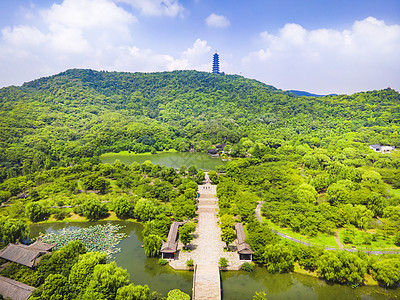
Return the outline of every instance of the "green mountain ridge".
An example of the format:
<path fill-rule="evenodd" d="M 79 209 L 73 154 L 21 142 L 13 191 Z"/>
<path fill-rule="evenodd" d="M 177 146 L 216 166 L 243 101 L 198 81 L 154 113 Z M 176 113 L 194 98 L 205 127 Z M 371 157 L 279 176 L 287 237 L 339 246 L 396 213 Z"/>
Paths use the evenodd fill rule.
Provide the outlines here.
<path fill-rule="evenodd" d="M 327 147 L 345 135 L 353 133 L 351 137 L 346 138 L 349 143 L 379 143 L 400 146 L 399 130 L 400 116 L 400 93 L 391 89 L 358 93 L 353 95 L 343 95 L 319 97 L 300 97 L 254 80 L 235 75 L 219 75 L 194 71 L 181 71 L 154 73 L 127 73 L 72 69 L 53 76 L 37 79 L 17 87 L 13 86 L 0 89 L 0 176 L 1 180 L 20 174 L 27 174 L 41 169 L 67 165 L 92 159 L 102 153 L 126 150 L 140 152 L 169 149 L 204 151 L 214 143 L 226 142 L 236 145 L 244 138 L 262 141 L 271 147 L 284 144 L 305 143 L 312 147 Z"/>

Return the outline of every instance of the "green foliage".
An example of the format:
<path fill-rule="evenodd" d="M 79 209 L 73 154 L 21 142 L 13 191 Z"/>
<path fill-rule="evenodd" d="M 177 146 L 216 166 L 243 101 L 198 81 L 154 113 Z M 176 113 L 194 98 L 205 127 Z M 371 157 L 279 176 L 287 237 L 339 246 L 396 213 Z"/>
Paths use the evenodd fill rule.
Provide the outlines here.
<path fill-rule="evenodd" d="M 131 284 L 128 285 L 124 286 L 123 286 L 118 289 L 117 294 L 115 298 L 115 300 L 146 300 L 150 299 L 150 291 L 148 286 L 147 285 L 143 286 Z"/>
<path fill-rule="evenodd" d="M 196 174 L 196 181 L 199 185 L 200 184 L 205 180 L 205 172 L 203 170 L 199 169 Z"/>
<path fill-rule="evenodd" d="M 189 244 L 193 239 L 194 238 L 192 234 L 195 230 L 196 229 L 196 225 L 192 222 L 188 222 L 179 228 L 179 237 L 180 241 L 184 244 L 185 248 L 187 248 L 187 244 Z"/>
<path fill-rule="evenodd" d="M 37 300 L 45 299 L 54 300 L 66 300 L 71 299 L 71 288 L 67 278 L 62 275 L 58 274 L 50 274 L 46 279 L 43 285 L 34 291 L 32 295 L 32 299 Z"/>
<path fill-rule="evenodd" d="M 26 216 L 33 222 L 43 221 L 46 215 L 47 215 L 47 211 L 43 205 L 38 202 L 31 202 L 26 205 L 25 212 Z"/>
<path fill-rule="evenodd" d="M 219 266 L 222 268 L 224 268 L 228 266 L 228 261 L 225 257 L 221 257 L 219 260 Z"/>
<path fill-rule="evenodd" d="M 222 228 L 221 238 L 223 242 L 225 242 L 227 249 L 229 245 L 229 244 L 233 242 L 234 241 L 236 237 L 236 233 L 234 229 L 230 227 L 224 227 L 226 228 Z"/>
<path fill-rule="evenodd" d="M 190 296 L 187 294 L 183 292 L 178 289 L 174 289 L 170 291 L 169 291 L 167 296 L 167 300 L 190 300 Z"/>
<path fill-rule="evenodd" d="M 267 269 L 270 273 L 274 273 L 278 272 L 280 273 L 287 272 L 293 270 L 294 264 L 294 256 L 291 250 L 288 248 L 279 244 L 274 245 L 267 245 L 263 255 L 264 259 L 264 263 Z"/>
<path fill-rule="evenodd" d="M 134 213 L 134 204 L 126 198 L 124 197 L 117 197 L 113 202 L 113 209 L 116 214 L 118 218 L 126 218 L 133 217 Z"/>
<path fill-rule="evenodd" d="M 159 204 L 156 201 L 147 199 L 141 199 L 137 201 L 137 202 L 134 210 L 137 217 L 139 219 L 143 221 L 154 219 L 156 215 L 157 215 L 161 212 L 161 208 Z"/>
<path fill-rule="evenodd" d="M 194 260 L 192 259 L 188 259 L 186 262 L 186 266 L 188 267 L 192 267 L 194 264 Z"/>
<path fill-rule="evenodd" d="M 160 250 L 162 245 L 162 241 L 161 237 L 158 236 L 153 234 L 151 234 L 149 235 L 143 239 L 144 247 L 145 254 L 150 257 L 154 257 L 158 256 Z"/>
<path fill-rule="evenodd" d="M 256 292 L 252 299 L 255 300 L 267 300 L 267 299 L 266 295 L 267 296 L 265 292 Z"/>
<path fill-rule="evenodd" d="M 357 286 L 362 284 L 364 276 L 367 270 L 366 267 L 366 263 L 356 255 L 345 251 L 326 251 L 319 259 L 317 263 L 317 271 L 320 276 L 328 281 L 332 282 L 343 283 L 347 284 L 351 286 Z"/>
<path fill-rule="evenodd" d="M 396 257 L 397 258 L 390 258 L 377 261 L 373 266 L 373 274 L 376 280 L 378 280 L 382 285 L 393 288 L 397 286 L 400 282 L 400 259 Z"/>
<path fill-rule="evenodd" d="M 0 217 L 0 240 L 4 242 L 3 243 L 7 244 L 8 243 L 14 243 L 18 241 L 21 241 L 25 239 L 29 236 L 29 227 L 25 221 L 21 220 L 14 219 L 6 217 Z"/>
<path fill-rule="evenodd" d="M 129 275 L 126 270 L 116 266 L 116 262 L 112 262 L 108 264 L 99 264 L 95 266 L 94 270 L 88 285 L 86 289 L 81 298 L 84 299 L 114 299 L 118 289 L 125 286 L 129 283 Z"/>
<path fill-rule="evenodd" d="M 164 265 L 168 264 L 168 261 L 164 259 L 160 258 L 158 261 L 158 264 L 164 266 Z"/>
<path fill-rule="evenodd" d="M 212 184 L 218 184 L 219 182 L 217 172 L 212 170 L 213 171 L 209 171 L 208 174 L 210 181 L 211 179 Z"/>
<path fill-rule="evenodd" d="M 82 206 L 82 214 L 88 219 L 92 221 L 100 219 L 106 217 L 108 214 L 108 210 L 105 204 L 101 203 L 101 201 L 95 198 L 91 198 L 93 199 L 88 199 Z"/>
<path fill-rule="evenodd" d="M 248 272 L 253 272 L 254 270 L 254 266 L 251 264 L 246 262 L 242 264 L 241 269 Z"/>
<path fill-rule="evenodd" d="M 246 240 L 249 244 L 251 248 L 254 252 L 253 256 L 253 260 L 259 262 L 263 262 L 264 258 L 263 256 L 266 244 L 274 244 L 277 242 L 277 238 L 275 234 L 271 230 L 265 226 L 262 225 L 257 221 L 248 224 L 247 228 L 248 232 L 247 238 Z"/>

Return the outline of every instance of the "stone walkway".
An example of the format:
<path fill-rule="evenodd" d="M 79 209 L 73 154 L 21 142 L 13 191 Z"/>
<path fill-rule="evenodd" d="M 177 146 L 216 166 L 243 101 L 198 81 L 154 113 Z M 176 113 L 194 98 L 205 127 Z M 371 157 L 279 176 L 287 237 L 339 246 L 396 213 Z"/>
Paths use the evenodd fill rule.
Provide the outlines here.
<path fill-rule="evenodd" d="M 198 221 L 194 235 L 194 239 L 189 246 L 193 250 L 190 252 L 182 252 L 183 245 L 179 242 L 178 249 L 179 250 L 178 259 L 170 262 L 170 266 L 176 269 L 186 269 L 186 261 L 193 258 L 195 266 L 197 265 L 194 277 L 193 294 L 193 299 L 197 300 L 204 299 L 221 299 L 219 264 L 219 259 L 224 256 L 228 261 L 228 266 L 227 270 L 239 270 L 244 261 L 239 261 L 239 256 L 236 251 L 232 252 L 224 252 L 225 243 L 221 239 L 221 230 L 218 224 L 218 200 L 216 197 L 216 185 L 211 185 L 209 182 L 199 186 L 198 192 L 200 196 L 198 200 L 198 211 L 197 209 Z M 234 246 L 231 250 L 236 250 Z"/>
<path fill-rule="evenodd" d="M 218 224 L 217 211 L 218 213 L 218 200 L 216 197 L 216 185 L 212 185 L 208 183 L 199 186 L 198 192 L 200 195 L 198 202 L 198 208 L 197 212 L 198 216 L 198 221 L 196 230 L 194 234 L 194 240 L 190 243 L 189 248 L 193 250 L 190 252 L 182 252 L 183 245 L 179 241 L 178 248 L 178 259 L 170 262 L 170 266 L 176 269 L 186 269 L 186 260 L 193 259 L 195 264 L 218 264 L 220 258 L 225 257 L 228 261 L 228 270 L 239 270 L 244 261 L 239 261 L 239 257 L 234 246 L 229 246 L 234 252 L 224 252 L 225 243 L 221 239 L 221 230 Z"/>

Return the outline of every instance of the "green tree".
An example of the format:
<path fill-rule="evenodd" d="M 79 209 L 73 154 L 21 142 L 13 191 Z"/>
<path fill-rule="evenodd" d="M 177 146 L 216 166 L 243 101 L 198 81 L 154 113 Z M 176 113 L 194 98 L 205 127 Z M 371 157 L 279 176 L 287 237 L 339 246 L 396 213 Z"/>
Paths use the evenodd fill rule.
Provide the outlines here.
<path fill-rule="evenodd" d="M 229 245 L 229 244 L 233 242 L 235 240 L 236 234 L 235 230 L 234 229 L 230 227 L 225 227 L 227 228 L 223 228 L 222 231 L 221 238 L 224 243 L 225 241 L 226 247 L 227 249 Z"/>
<path fill-rule="evenodd" d="M 143 199 L 138 200 L 136 204 L 135 205 L 135 213 L 138 219 L 145 221 L 149 220 L 154 219 L 156 215 L 157 215 L 161 212 L 161 208 L 159 204 L 159 203 L 156 202 L 158 201 L 141 198 Z"/>
<path fill-rule="evenodd" d="M 150 298 L 150 290 L 148 286 L 146 285 L 142 286 L 140 285 L 128 284 L 130 285 L 123 286 L 118 289 L 117 294 L 115 299 L 118 300 L 149 300 Z"/>
<path fill-rule="evenodd" d="M 95 266 L 91 279 L 81 299 L 115 299 L 118 289 L 129 284 L 129 275 L 126 270 L 118 267 L 114 261 L 108 264 L 99 264 Z"/>
<path fill-rule="evenodd" d="M 126 218 L 133 217 L 134 211 L 134 204 L 126 198 L 124 197 L 117 197 L 113 202 L 113 209 L 116 214 L 118 218 Z"/>
<path fill-rule="evenodd" d="M 45 217 L 47 215 L 47 211 L 43 205 L 41 203 L 37 202 L 30 202 L 32 203 L 28 203 L 25 209 L 25 213 L 28 218 L 33 222 L 35 222 L 42 221 Z"/>
<path fill-rule="evenodd" d="M 263 254 L 264 260 L 264 264 L 266 265 L 267 269 L 270 273 L 274 273 L 278 272 L 280 273 L 287 272 L 293 270 L 294 264 L 294 256 L 291 250 L 288 248 L 279 244 L 273 245 L 267 245 Z"/>
<path fill-rule="evenodd" d="M 152 234 L 149 235 L 143 239 L 144 247 L 145 254 L 150 257 L 154 257 L 158 256 L 160 250 L 162 245 L 162 240 L 160 236 Z"/>
<path fill-rule="evenodd" d="M 364 276 L 367 270 L 366 267 L 366 263 L 360 258 L 354 254 L 350 253 L 346 251 L 340 251 L 336 252 L 332 251 L 326 251 L 320 258 L 317 263 L 317 271 L 320 276 L 330 282 L 345 283 L 352 286 L 356 286 L 362 284 Z"/>
<path fill-rule="evenodd" d="M 196 227 L 194 223 L 190 222 L 188 222 L 179 228 L 179 237 L 180 241 L 184 244 L 185 248 L 187 248 L 187 246 L 193 239 L 194 238 L 192 234 L 195 231 Z"/>
<path fill-rule="evenodd" d="M 235 224 L 235 219 L 233 215 L 225 214 L 220 217 L 220 227 L 223 229 L 228 227 L 233 228 L 234 228 Z"/>
<path fill-rule="evenodd" d="M 101 264 L 105 264 L 107 257 L 105 253 L 97 252 L 90 252 L 80 255 L 79 256 L 78 260 L 72 267 L 69 276 L 69 281 L 73 288 L 76 293 L 78 293 L 84 290 L 88 284 L 91 278 L 93 272 L 96 265 Z M 77 296 L 77 294 L 74 295 Z"/>
<path fill-rule="evenodd" d="M 211 179 L 212 184 L 217 184 L 219 183 L 218 176 L 216 171 L 209 171 L 208 174 L 210 181 Z"/>
<path fill-rule="evenodd" d="M 196 181 L 199 185 L 200 184 L 205 180 L 205 172 L 203 170 L 199 169 L 196 174 Z"/>
<path fill-rule="evenodd" d="M 52 300 L 67 300 L 71 299 L 71 288 L 67 278 L 60 274 L 50 274 L 46 279 L 43 285 L 42 285 L 32 293 L 32 298 L 30 299 L 37 300 L 47 299 Z"/>
<path fill-rule="evenodd" d="M 109 189 L 110 185 L 110 182 L 104 178 L 102 177 L 97 177 L 93 182 L 93 186 L 92 186 L 94 190 L 101 191 L 99 192 L 104 193 Z"/>
<path fill-rule="evenodd" d="M 19 219 L 14 219 L 6 217 L 0 217 L 0 240 L 4 242 L 5 243 L 14 243 L 18 241 L 21 241 L 25 239 L 29 236 L 29 228 L 28 224 L 24 221 Z"/>
<path fill-rule="evenodd" d="M 174 289 L 170 291 L 169 291 L 167 296 L 167 300 L 190 300 L 190 296 L 187 294 L 183 292 L 178 289 Z"/>
<path fill-rule="evenodd" d="M 82 206 L 82 214 L 88 219 L 92 221 L 100 219 L 106 217 L 108 213 L 108 210 L 105 204 L 101 203 L 101 201 L 97 199 L 93 198 L 91 198 L 86 200 Z"/>
<path fill-rule="evenodd" d="M 197 173 L 197 167 L 194 165 L 193 165 L 189 167 L 188 172 L 189 176 L 193 176 L 192 177 L 196 175 Z"/>
<path fill-rule="evenodd" d="M 389 258 L 380 260 L 376 262 L 373 266 L 373 274 L 376 280 L 385 286 L 390 287 L 394 287 L 400 284 L 400 259 L 396 257 L 397 258 Z"/>

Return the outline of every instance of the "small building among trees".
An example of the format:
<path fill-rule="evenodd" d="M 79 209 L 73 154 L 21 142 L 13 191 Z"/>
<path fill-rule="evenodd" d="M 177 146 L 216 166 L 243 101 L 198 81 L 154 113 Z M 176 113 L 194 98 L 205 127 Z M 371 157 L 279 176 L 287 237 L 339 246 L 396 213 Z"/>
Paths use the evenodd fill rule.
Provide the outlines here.
<path fill-rule="evenodd" d="M 235 227 L 237 239 L 237 251 L 239 255 L 240 260 L 252 260 L 252 254 L 254 253 L 251 249 L 249 244 L 245 242 L 246 237 L 242 223 L 235 223 Z"/>
<path fill-rule="evenodd" d="M 173 222 L 171 225 L 167 239 L 167 241 L 163 241 L 162 246 L 160 250 L 163 259 L 175 259 L 176 251 L 177 253 L 178 239 L 178 233 L 179 227 L 184 225 L 187 222 Z"/>
<path fill-rule="evenodd" d="M 35 288 L 33 287 L 17 281 L 1 276 L 0 277 L 0 295 L 1 295 L 5 298 L 13 300 L 28 300 L 32 293 Z"/>
<path fill-rule="evenodd" d="M 396 148 L 393 146 L 383 146 L 376 144 L 372 144 L 371 146 L 370 144 L 370 149 L 374 150 L 376 152 L 383 153 L 383 154 L 387 153 L 391 153 L 389 152 L 392 151 Z"/>
<path fill-rule="evenodd" d="M 57 245 L 55 244 L 46 244 L 39 240 L 34 243 L 30 245 L 26 245 L 17 243 L 16 244 L 12 243 L 8 244 L 4 249 L 0 251 L 0 258 L 23 265 L 28 267 L 33 268 L 37 265 L 43 255 L 49 254 L 51 250 Z"/>

